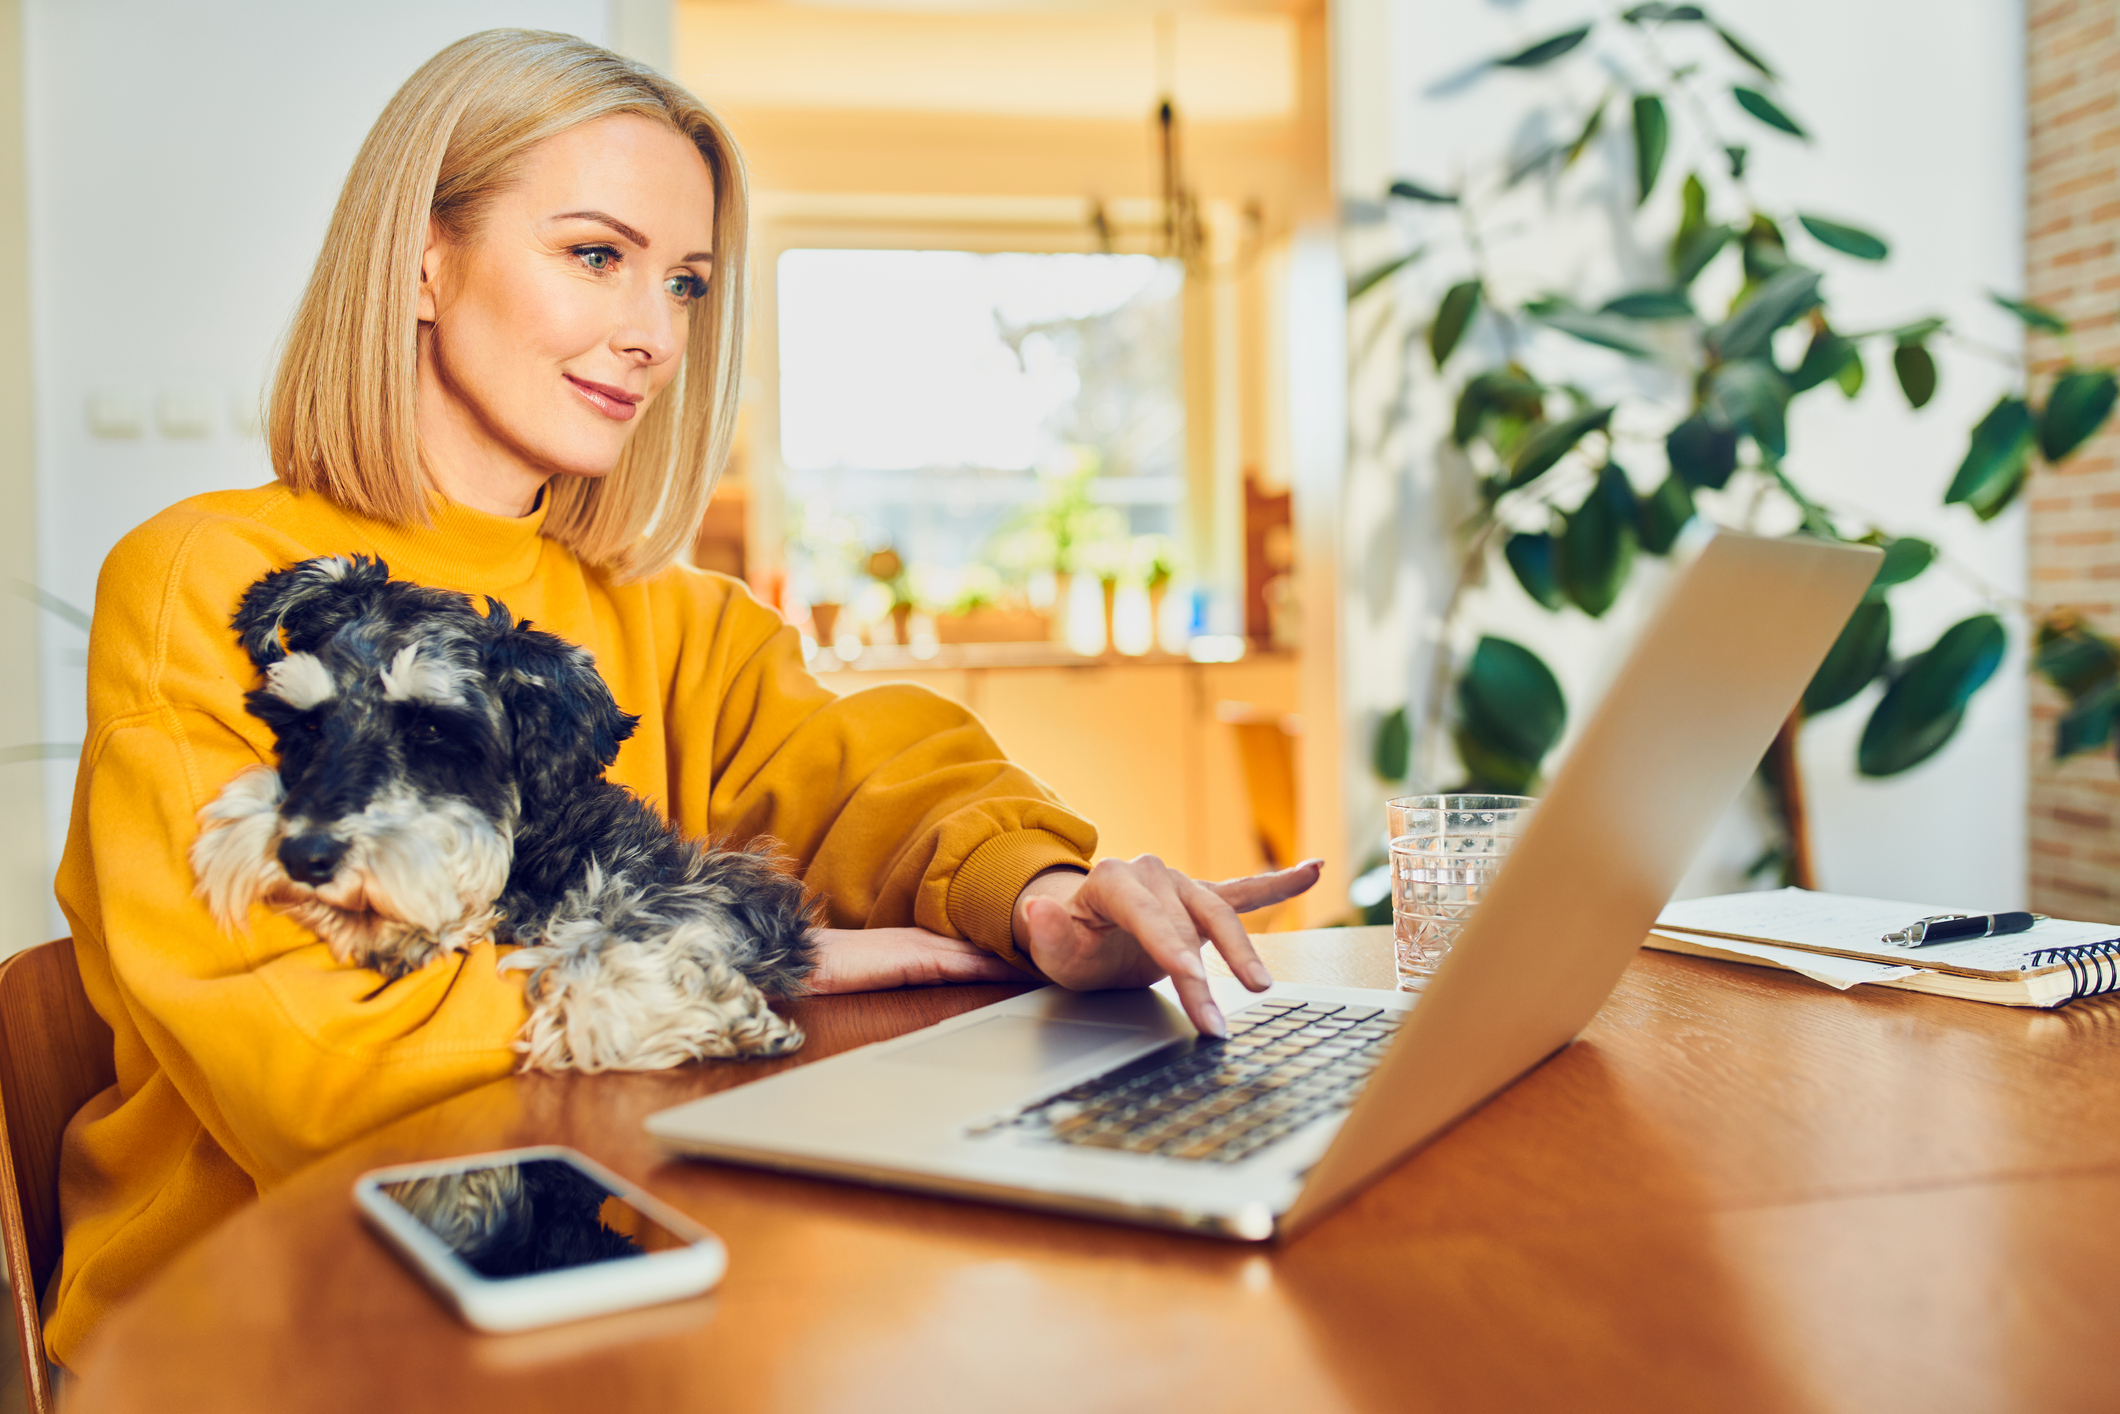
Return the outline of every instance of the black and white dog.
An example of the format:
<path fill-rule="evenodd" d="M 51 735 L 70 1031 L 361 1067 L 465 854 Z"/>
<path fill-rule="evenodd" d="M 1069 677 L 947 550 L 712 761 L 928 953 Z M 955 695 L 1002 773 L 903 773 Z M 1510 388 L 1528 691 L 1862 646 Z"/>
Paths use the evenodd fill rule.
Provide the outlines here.
<path fill-rule="evenodd" d="M 202 832 L 190 852 L 199 894 L 224 926 L 238 928 L 259 900 L 308 927 L 344 962 L 396 979 L 488 936 L 521 946 L 501 966 L 529 971 L 530 1016 L 516 1043 L 526 1069 L 657 1069 L 706 1056 L 785 1054 L 802 1044 L 801 1030 L 769 1007 L 765 996 L 797 993 L 812 967 L 813 908 L 796 880 L 763 854 L 708 848 L 682 837 L 628 790 L 602 778 L 638 719 L 621 712 L 587 651 L 521 623 L 492 598 L 483 616 L 463 596 L 393 580 L 383 562 L 358 556 L 313 559 L 267 575 L 247 590 L 232 624 L 263 680 L 245 704 L 275 731 L 280 763 L 242 771 L 201 812 Z"/>

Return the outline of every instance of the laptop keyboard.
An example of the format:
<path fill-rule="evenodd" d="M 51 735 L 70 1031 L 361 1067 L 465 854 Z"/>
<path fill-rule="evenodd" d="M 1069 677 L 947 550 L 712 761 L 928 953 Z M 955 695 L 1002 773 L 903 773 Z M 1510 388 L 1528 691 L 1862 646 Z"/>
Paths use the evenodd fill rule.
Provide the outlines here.
<path fill-rule="evenodd" d="M 974 1127 L 973 1133 L 1218 1163 L 1238 1161 L 1322 1116 L 1349 1107 L 1394 1034 L 1401 1013 L 1374 1008 L 1288 1001 L 1255 1002 L 1232 1017 L 1227 1041 L 1202 1036 L 1176 1055 L 1160 1053 L 1123 1066 L 1034 1105 Z"/>

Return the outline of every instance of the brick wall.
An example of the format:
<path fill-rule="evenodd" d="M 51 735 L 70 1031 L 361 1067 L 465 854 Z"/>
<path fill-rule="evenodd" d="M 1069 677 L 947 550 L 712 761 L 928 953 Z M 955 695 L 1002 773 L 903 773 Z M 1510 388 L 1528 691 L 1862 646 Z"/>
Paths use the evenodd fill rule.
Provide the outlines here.
<path fill-rule="evenodd" d="M 2120 363 L 2120 32 L 2120 0 L 2028 0 L 2028 134 L 2026 284 L 2028 297 L 2073 321 L 2077 361 Z M 2110 752 L 2055 765 L 2049 757 L 2059 696 L 2043 684 L 2033 683 L 2029 840 L 2031 907 L 2061 916 L 2120 923 L 2120 768 Z M 2030 488 L 2030 593 L 2036 608 L 2062 603 L 2076 607 L 2108 634 L 2120 634 L 2120 419 L 2115 420 L 2062 470 L 2038 472 Z M 2069 357 L 2064 341 L 2036 336 L 2027 344 L 2036 380 L 2044 383 Z"/>

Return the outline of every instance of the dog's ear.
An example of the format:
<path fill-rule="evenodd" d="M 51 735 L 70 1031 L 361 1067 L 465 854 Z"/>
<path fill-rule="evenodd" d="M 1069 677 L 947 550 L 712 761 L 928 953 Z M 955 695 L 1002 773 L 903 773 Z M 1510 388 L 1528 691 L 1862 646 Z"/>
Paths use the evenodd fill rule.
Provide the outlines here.
<path fill-rule="evenodd" d="M 231 623 L 243 647 L 261 671 L 293 652 L 311 651 L 345 624 L 364 612 L 388 582 L 389 568 L 380 560 L 358 555 L 314 558 L 266 575 L 247 590 Z"/>
<path fill-rule="evenodd" d="M 517 775 L 527 801 L 560 799 L 596 779 L 615 761 L 621 743 L 631 735 L 639 718 L 621 711 L 588 652 L 558 637 L 514 622 L 505 606 L 489 598 L 487 669 L 510 719 Z"/>

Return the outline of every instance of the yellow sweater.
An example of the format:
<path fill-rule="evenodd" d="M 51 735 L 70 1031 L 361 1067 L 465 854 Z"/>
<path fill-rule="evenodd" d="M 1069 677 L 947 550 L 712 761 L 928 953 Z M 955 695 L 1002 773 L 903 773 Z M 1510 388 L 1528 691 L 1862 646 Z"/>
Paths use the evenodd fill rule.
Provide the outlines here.
<path fill-rule="evenodd" d="M 238 936 L 220 930 L 191 892 L 196 813 L 239 769 L 273 758 L 273 737 L 241 704 L 257 675 L 227 625 L 243 590 L 267 571 L 316 554 L 379 554 L 398 578 L 499 598 L 520 618 L 590 649 L 622 708 L 642 719 L 610 772 L 696 837 L 777 839 L 839 927 L 917 924 L 1009 956 L 1012 900 L 1039 870 L 1089 860 L 1096 833 L 1027 773 L 1007 761 L 974 715 L 919 687 L 895 684 L 838 699 L 804 670 L 796 633 L 731 579 L 680 568 L 622 587 L 539 533 L 541 515 L 508 520 L 441 503 L 429 529 L 399 529 L 355 517 L 325 501 L 273 486 L 188 499 L 129 534 L 108 557 L 98 584 L 88 679 L 88 730 L 58 887 L 90 1000 L 115 1033 L 116 1085 L 88 1104 L 68 1130 L 62 1160 L 63 1264 L 48 1300 L 47 1349 L 63 1364 L 101 1315 L 212 1225 L 306 1163 L 397 1117 L 511 1072 L 510 1041 L 525 1017 L 521 973 L 497 973 L 495 945 L 485 942 L 378 991 L 376 974 L 340 966 L 308 932 L 260 906 Z"/>

